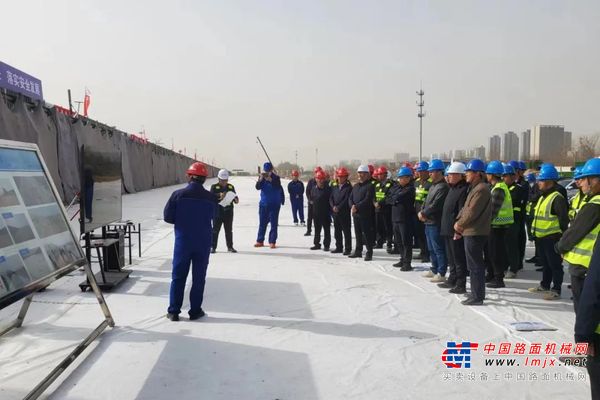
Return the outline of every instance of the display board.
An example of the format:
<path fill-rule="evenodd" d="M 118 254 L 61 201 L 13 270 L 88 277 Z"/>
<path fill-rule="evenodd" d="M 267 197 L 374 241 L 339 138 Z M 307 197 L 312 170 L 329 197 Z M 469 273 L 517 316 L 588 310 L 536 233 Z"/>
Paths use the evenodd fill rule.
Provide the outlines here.
<path fill-rule="evenodd" d="M 97 151 L 87 146 L 82 146 L 82 160 L 80 213 L 81 217 L 81 234 L 86 233 L 122 219 L 122 190 L 121 167 L 121 153 L 117 151 Z"/>
<path fill-rule="evenodd" d="M 85 264 L 85 257 L 70 227 L 59 196 L 37 146 L 33 144 L 0 140 L 0 309 L 9 305 L 44 287 L 57 278 Z"/>

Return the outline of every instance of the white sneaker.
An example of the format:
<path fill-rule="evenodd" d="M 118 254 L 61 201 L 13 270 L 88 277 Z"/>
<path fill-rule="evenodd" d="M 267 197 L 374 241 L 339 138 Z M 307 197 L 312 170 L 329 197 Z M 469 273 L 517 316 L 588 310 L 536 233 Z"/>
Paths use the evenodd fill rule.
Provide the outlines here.
<path fill-rule="evenodd" d="M 515 272 L 509 271 L 507 273 L 506 271 L 504 278 L 507 279 L 512 279 L 516 278 L 517 274 Z"/>
<path fill-rule="evenodd" d="M 433 277 L 430 281 L 430 282 L 435 283 L 439 283 L 444 282 L 446 281 L 445 277 L 441 276 L 441 274 L 437 273 L 439 274 L 435 274 Z"/>
<path fill-rule="evenodd" d="M 424 277 L 427 278 L 433 278 L 435 276 L 433 272 L 430 270 L 429 270 L 421 275 Z"/>

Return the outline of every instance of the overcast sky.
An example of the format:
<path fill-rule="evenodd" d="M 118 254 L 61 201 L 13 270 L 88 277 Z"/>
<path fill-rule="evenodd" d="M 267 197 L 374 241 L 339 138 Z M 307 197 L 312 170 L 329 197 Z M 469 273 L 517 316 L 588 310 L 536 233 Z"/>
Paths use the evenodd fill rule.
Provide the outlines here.
<path fill-rule="evenodd" d="M 497 1 L 460 0 L 416 1 L 273 1 L 172 1 L 66 1 L 62 0 L 17 2 L 1 0 L 4 37 L 0 43 L 0 60 L 42 79 L 46 101 L 67 106 L 67 89 L 72 88 L 75 99 L 81 100 L 86 86 L 92 91 L 91 117 L 131 133 L 145 128 L 150 138 L 189 151 L 228 168 L 254 168 L 262 159 L 255 137 L 259 134 L 274 161 L 293 160 L 296 149 L 300 165 L 314 165 L 317 147 L 320 163 L 335 163 L 341 159 L 391 158 L 394 152 L 418 153 L 418 123 L 415 92 L 423 81 L 427 115 L 424 121 L 424 154 L 486 144 L 489 136 L 511 130 L 519 133 L 535 124 L 561 124 L 576 135 L 600 132 L 600 1 L 507 0 Z"/>

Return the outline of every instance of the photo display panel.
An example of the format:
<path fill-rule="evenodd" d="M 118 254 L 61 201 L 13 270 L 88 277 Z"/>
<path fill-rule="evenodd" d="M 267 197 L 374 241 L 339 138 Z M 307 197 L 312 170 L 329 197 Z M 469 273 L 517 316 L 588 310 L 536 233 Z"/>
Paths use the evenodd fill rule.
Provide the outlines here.
<path fill-rule="evenodd" d="M 51 278 L 63 275 L 83 264 L 85 258 L 69 227 L 68 222 L 54 189 L 36 148 L 24 148 L 0 142 L 0 309 L 39 289 L 39 284 Z"/>

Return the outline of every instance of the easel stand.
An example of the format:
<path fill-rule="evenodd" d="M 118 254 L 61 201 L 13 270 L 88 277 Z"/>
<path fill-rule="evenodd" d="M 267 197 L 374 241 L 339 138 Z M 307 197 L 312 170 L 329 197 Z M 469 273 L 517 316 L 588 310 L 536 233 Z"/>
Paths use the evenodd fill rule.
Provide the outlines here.
<path fill-rule="evenodd" d="M 130 270 L 122 269 L 122 265 L 119 264 L 115 269 L 108 268 L 102 254 L 106 252 L 100 250 L 103 250 L 112 246 L 119 246 L 119 239 L 106 239 L 106 227 L 102 227 L 102 237 L 99 239 L 93 239 L 90 233 L 85 233 L 85 247 L 88 264 L 91 265 L 91 250 L 95 249 L 100 271 L 95 274 L 96 281 L 101 290 L 108 291 L 119 285 L 128 278 L 132 271 Z M 84 292 L 92 286 L 88 278 L 79 284 L 80 289 Z M 117 260 L 121 259 L 117 256 Z"/>
<path fill-rule="evenodd" d="M 109 309 L 106 303 L 90 267 L 88 262 L 83 266 L 87 276 L 87 280 L 98 301 L 104 316 L 104 320 L 56 367 L 29 393 L 24 398 L 24 400 L 33 400 L 38 398 L 73 362 L 107 327 L 114 327 L 115 324 Z M 16 328 L 20 328 L 22 325 L 34 295 L 32 294 L 25 298 L 17 317 L 12 323 L 0 330 L 0 336 Z"/>

